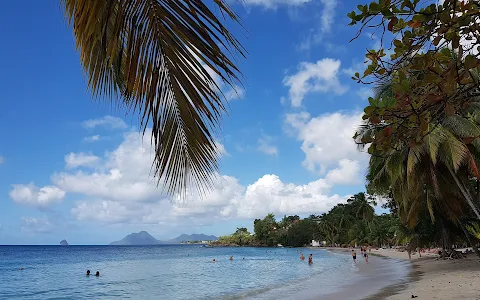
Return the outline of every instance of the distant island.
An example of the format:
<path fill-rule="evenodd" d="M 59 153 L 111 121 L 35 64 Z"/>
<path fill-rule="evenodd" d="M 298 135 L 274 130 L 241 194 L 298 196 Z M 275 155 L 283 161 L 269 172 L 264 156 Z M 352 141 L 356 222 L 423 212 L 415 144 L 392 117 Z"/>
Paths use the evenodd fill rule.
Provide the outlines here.
<path fill-rule="evenodd" d="M 191 235 L 186 234 L 182 234 L 176 238 L 163 242 L 169 244 L 190 243 L 203 243 L 209 241 L 215 241 L 219 238 L 213 235 L 195 234 L 189 234 Z"/>
<path fill-rule="evenodd" d="M 145 231 L 141 231 L 141 232 L 129 234 L 122 239 L 111 243 L 108 245 L 134 245 L 138 246 L 149 245 L 172 244 L 193 243 L 204 243 L 210 241 L 215 241 L 219 239 L 215 236 L 211 235 L 198 234 L 194 234 L 186 235 L 188 234 L 183 234 L 171 240 L 163 241 L 158 240 Z"/>
<path fill-rule="evenodd" d="M 60 244 L 62 246 L 68 246 L 69 245 L 67 241 L 65 239 L 61 241 Z"/>
<path fill-rule="evenodd" d="M 110 243 L 110 245 L 155 245 L 162 244 L 162 242 L 156 239 L 147 232 L 145 231 L 141 231 L 141 232 L 129 234 L 121 240 Z"/>

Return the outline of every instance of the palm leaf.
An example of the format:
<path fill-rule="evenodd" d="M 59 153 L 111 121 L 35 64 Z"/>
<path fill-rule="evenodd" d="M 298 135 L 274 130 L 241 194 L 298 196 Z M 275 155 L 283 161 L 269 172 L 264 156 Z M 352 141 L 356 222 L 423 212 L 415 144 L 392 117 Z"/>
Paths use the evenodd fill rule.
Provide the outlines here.
<path fill-rule="evenodd" d="M 441 148 L 439 152 L 439 156 L 442 161 L 448 166 L 452 167 L 455 173 L 468 156 L 469 151 L 465 144 L 457 139 L 457 137 L 448 130 L 444 130 L 445 138 L 444 142 L 442 143 Z"/>
<path fill-rule="evenodd" d="M 419 145 L 417 144 L 410 148 L 408 155 L 407 162 L 407 171 L 409 175 L 413 172 L 413 170 L 417 164 L 421 161 L 422 156 L 425 149 L 423 145 Z"/>
<path fill-rule="evenodd" d="M 88 76 L 88 85 L 93 95 L 116 99 L 119 95 L 126 107 L 139 114 L 142 127 L 152 126 L 152 141 L 155 151 L 154 171 L 159 180 L 165 181 L 169 193 L 185 192 L 190 184 L 194 183 L 199 188 L 210 187 L 216 171 L 219 152 L 215 145 L 214 134 L 226 109 L 224 104 L 225 99 L 214 76 L 233 88 L 239 80 L 240 73 L 232 60 L 234 54 L 244 55 L 244 49 L 203 1 L 197 0 L 94 0 L 62 0 L 66 15 L 72 26 L 81 62 Z M 239 18 L 223 0 L 213 0 L 223 17 L 238 22 Z"/>

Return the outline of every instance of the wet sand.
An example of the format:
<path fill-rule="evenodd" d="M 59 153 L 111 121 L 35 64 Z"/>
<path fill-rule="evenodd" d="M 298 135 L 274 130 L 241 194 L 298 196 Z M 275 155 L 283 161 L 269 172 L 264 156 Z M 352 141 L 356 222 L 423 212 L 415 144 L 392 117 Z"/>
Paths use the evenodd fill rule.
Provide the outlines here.
<path fill-rule="evenodd" d="M 413 265 L 412 272 L 409 276 L 409 282 L 403 286 L 394 285 L 384 289 L 379 293 L 375 295 L 373 299 L 399 300 L 410 299 L 414 296 L 414 299 L 437 299 L 441 300 L 454 299 L 480 300 L 480 259 L 473 254 L 469 254 L 466 259 L 446 260 L 435 260 L 437 256 L 433 254 L 424 255 L 423 252 L 421 259 L 416 253 L 409 261 L 407 252 L 401 252 L 391 249 L 380 249 L 378 250 L 373 250 L 372 253 L 386 257 L 408 261 Z"/>
<path fill-rule="evenodd" d="M 418 276 L 416 271 L 412 269 L 412 265 L 408 261 L 377 255 L 373 255 L 369 256 L 369 263 L 365 262 L 363 257 L 361 257 L 359 249 L 357 249 L 357 263 L 355 266 L 355 271 L 361 280 L 355 282 L 350 285 L 345 286 L 334 293 L 320 297 L 322 300 L 347 299 L 351 300 L 358 299 L 383 299 L 386 295 L 390 295 L 398 292 L 406 288 L 410 282 L 417 278 L 413 276 Z M 343 248 L 327 248 L 329 251 L 343 255 L 351 255 L 351 250 Z"/>

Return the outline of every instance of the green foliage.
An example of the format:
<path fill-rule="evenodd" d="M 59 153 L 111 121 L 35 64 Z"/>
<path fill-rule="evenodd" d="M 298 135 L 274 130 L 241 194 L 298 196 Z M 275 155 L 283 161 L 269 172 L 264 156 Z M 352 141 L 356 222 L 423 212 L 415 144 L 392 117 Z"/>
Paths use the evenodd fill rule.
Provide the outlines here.
<path fill-rule="evenodd" d="M 236 245 L 241 246 L 254 245 L 254 239 L 250 232 L 245 228 L 237 228 L 236 232 L 231 235 L 225 236 L 220 236 L 218 241 L 220 244 L 227 245 Z"/>
<path fill-rule="evenodd" d="M 295 247 L 299 247 L 310 244 L 315 235 L 318 231 L 318 224 L 314 221 L 310 219 L 306 219 L 299 221 L 292 225 L 288 230 L 286 234 L 285 239 L 284 245 L 289 246 Z"/>
<path fill-rule="evenodd" d="M 437 125 L 446 123 L 449 118 L 464 118 L 455 122 L 467 121 L 474 117 L 467 112 L 478 106 L 480 60 L 479 56 L 480 42 L 477 38 L 480 32 L 480 23 L 478 19 L 479 3 L 475 1 L 446 0 L 442 5 L 436 5 L 438 1 L 400 0 L 378 0 L 366 5 L 359 5 L 356 10 L 348 14 L 352 25 L 361 24 L 358 35 L 366 28 L 379 31 L 382 43 L 379 49 L 368 50 L 366 54 L 368 65 L 364 72 L 355 74 L 354 79 L 360 83 L 375 83 L 381 86 L 387 81 L 389 86 L 388 93 L 379 93 L 369 100 L 363 119 L 367 121 L 374 134 L 355 135 L 358 142 L 368 146 L 368 152 L 372 154 L 389 149 L 402 149 L 406 146 L 412 149 L 434 130 Z M 469 130 L 465 144 L 472 144 L 474 140 L 480 138 L 479 129 Z M 456 171 L 461 160 L 451 161 Z M 452 145 L 453 152 L 459 150 L 461 145 Z M 384 53 L 387 48 L 392 50 L 391 56 Z"/>

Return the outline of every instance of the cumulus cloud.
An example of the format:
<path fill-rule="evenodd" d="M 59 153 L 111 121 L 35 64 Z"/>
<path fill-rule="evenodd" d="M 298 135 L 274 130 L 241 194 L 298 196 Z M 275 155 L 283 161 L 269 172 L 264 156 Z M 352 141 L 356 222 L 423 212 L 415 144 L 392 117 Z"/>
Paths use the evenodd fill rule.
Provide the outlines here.
<path fill-rule="evenodd" d="M 265 175 L 249 185 L 243 185 L 234 177 L 220 174 L 216 174 L 217 179 L 210 190 L 206 190 L 202 196 L 195 191 L 186 191 L 186 199 L 168 197 L 152 176 L 151 164 L 154 158 L 149 139 L 143 139 L 139 132 L 126 132 L 122 143 L 115 149 L 95 159 L 95 168 L 77 169 L 67 169 L 52 174 L 52 186 L 40 188 L 33 185 L 15 185 L 10 195 L 15 202 L 40 206 L 63 199 L 65 193 L 74 195 L 79 200 L 73 203 L 71 214 L 79 221 L 92 221 L 107 224 L 125 223 L 134 224 L 161 224 L 170 228 L 179 224 L 206 225 L 225 220 L 258 218 L 270 212 L 278 214 L 320 213 L 326 211 L 339 202 L 347 201 L 348 195 L 342 196 L 330 193 L 335 184 L 346 184 L 354 181 L 350 177 L 344 178 L 334 171 L 330 171 L 322 178 L 306 184 L 295 184 L 282 181 L 279 176 L 272 174 Z M 339 168 L 341 173 L 345 172 L 356 173 L 355 161 L 346 160 L 333 167 Z M 295 125 L 298 131 L 308 126 L 309 118 L 300 119 Z M 217 147 L 224 149 L 222 144 L 218 142 Z M 35 224 L 31 219 L 27 224 Z M 146 132 L 145 136 L 149 136 L 150 132 Z"/>
<path fill-rule="evenodd" d="M 67 168 L 75 168 L 79 167 L 84 166 L 84 167 L 93 166 L 99 161 L 99 157 L 95 156 L 96 155 L 81 152 L 79 153 L 71 153 L 65 156 L 64 160 Z"/>
<path fill-rule="evenodd" d="M 342 95 L 347 91 L 347 87 L 343 86 L 340 82 L 338 77 L 341 63 L 340 60 L 337 60 L 329 58 L 325 58 L 314 63 L 306 62 L 300 63 L 297 73 L 285 77 L 283 81 L 284 85 L 289 88 L 289 99 L 293 107 L 300 107 L 305 96 L 310 93 L 315 92 L 330 92 L 338 95 Z"/>
<path fill-rule="evenodd" d="M 100 139 L 100 135 L 92 135 L 94 136 L 89 136 L 84 138 L 84 141 L 88 142 L 92 142 L 99 141 Z"/>
<path fill-rule="evenodd" d="M 338 162 L 338 168 L 330 170 L 326 175 L 326 179 L 329 183 L 333 185 L 337 184 L 346 185 L 352 185 L 361 183 L 361 178 L 364 178 L 360 174 L 360 162 L 348 159 L 343 159 Z"/>
<path fill-rule="evenodd" d="M 88 128 L 105 127 L 111 129 L 125 129 L 127 128 L 127 124 L 121 119 L 120 118 L 107 115 L 101 118 L 95 119 L 91 119 L 83 122 L 83 127 Z"/>
<path fill-rule="evenodd" d="M 288 127 L 302 143 L 301 148 L 305 154 L 305 159 L 302 164 L 309 170 L 319 174 L 323 174 L 329 169 L 337 167 L 344 168 L 349 164 L 344 160 L 364 162 L 369 158 L 365 153 L 359 152 L 352 138 L 354 134 L 361 122 L 362 113 L 344 113 L 338 112 L 312 117 L 306 112 L 299 113 L 287 114 L 285 120 Z M 354 167 L 351 163 L 348 167 Z M 343 159 L 343 167 L 341 164 Z"/>
<path fill-rule="evenodd" d="M 39 207 L 44 207 L 48 206 L 52 204 L 61 202 L 64 198 L 66 193 L 61 189 L 55 186 L 45 186 L 40 188 L 32 184 L 25 185 L 21 184 L 14 184 L 12 189 L 9 193 L 10 198 L 16 203 L 21 204 Z"/>
<path fill-rule="evenodd" d="M 250 185 L 244 186 L 234 177 L 218 174 L 213 187 L 202 196 L 193 191 L 188 191 L 185 201 L 167 196 L 152 177 L 151 166 L 153 155 L 149 141 L 142 139 L 138 132 L 129 132 L 125 134 L 123 142 L 114 150 L 99 158 L 96 169 L 69 170 L 58 172 L 52 175 L 53 186 L 48 188 L 61 192 L 61 199 L 66 193 L 75 194 L 81 200 L 74 203 L 71 213 L 77 220 L 107 223 L 164 224 L 169 227 L 178 224 L 208 224 L 229 219 L 245 219 L 264 216 L 268 212 L 279 214 L 291 213 L 296 214 L 326 211 L 338 202 L 346 201 L 347 196 L 331 195 L 331 189 L 339 180 L 333 175 L 302 185 L 283 182 L 277 175 L 267 174 Z M 39 196 L 41 190 L 33 185 L 22 186 L 16 185 L 10 196 L 18 202 L 34 203 L 49 197 Z M 44 191 L 49 191 L 45 186 Z"/>

